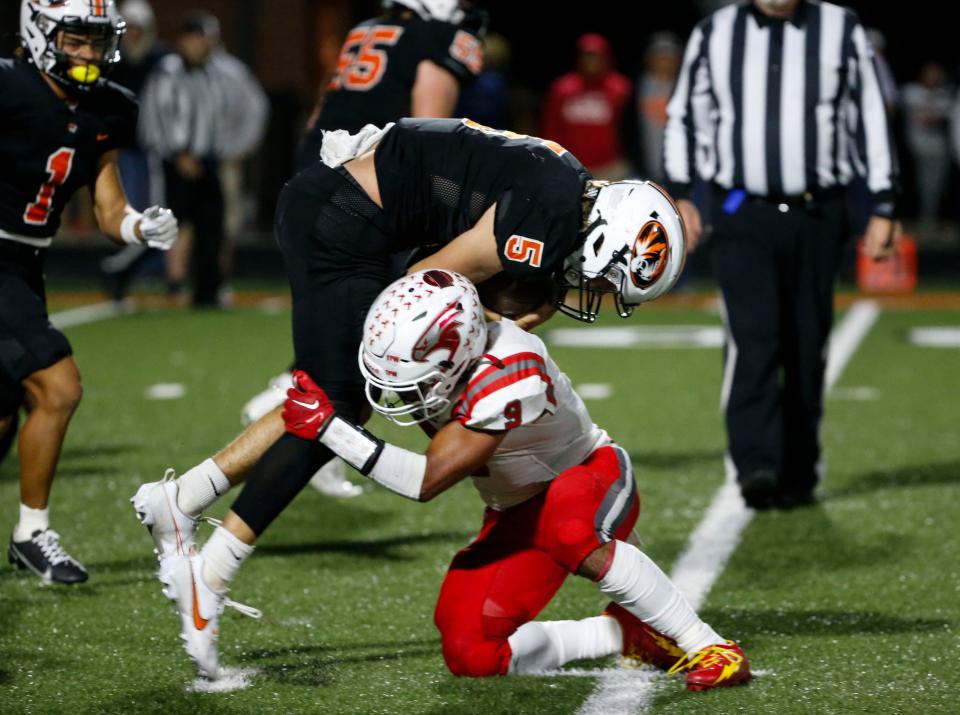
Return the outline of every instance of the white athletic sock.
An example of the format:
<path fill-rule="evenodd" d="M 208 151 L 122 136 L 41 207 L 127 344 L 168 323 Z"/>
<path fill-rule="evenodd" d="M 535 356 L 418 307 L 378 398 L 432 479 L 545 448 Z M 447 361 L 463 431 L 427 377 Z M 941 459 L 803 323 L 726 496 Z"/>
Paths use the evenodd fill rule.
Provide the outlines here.
<path fill-rule="evenodd" d="M 600 590 L 637 617 L 659 631 L 674 638 L 683 651 L 690 653 L 724 640 L 707 624 L 701 620 L 679 590 L 659 567 L 641 551 L 628 543 L 617 541 L 613 559 L 606 574 L 598 583 Z"/>
<path fill-rule="evenodd" d="M 222 593 L 228 589 L 230 582 L 239 570 L 244 561 L 251 555 L 255 547 L 244 543 L 222 526 L 219 525 L 201 550 L 201 555 L 204 559 L 204 564 L 202 576 L 209 587 L 216 592 Z"/>
<path fill-rule="evenodd" d="M 189 470 L 177 479 L 178 493 L 177 502 L 180 509 L 189 516 L 194 518 L 229 490 L 231 486 L 230 482 L 213 459 L 208 459 Z"/>
<path fill-rule="evenodd" d="M 620 626 L 613 618 L 598 616 L 576 621 L 527 622 L 507 639 L 512 651 L 508 674 L 536 673 L 555 669 L 568 662 L 575 660 L 601 657 L 621 652 L 622 636 Z"/>
<path fill-rule="evenodd" d="M 38 530 L 42 531 L 49 528 L 49 508 L 35 509 L 27 506 L 21 503 L 19 521 L 14 531 L 13 538 L 15 542 L 21 542 L 29 540 L 32 536 L 34 532 Z"/>

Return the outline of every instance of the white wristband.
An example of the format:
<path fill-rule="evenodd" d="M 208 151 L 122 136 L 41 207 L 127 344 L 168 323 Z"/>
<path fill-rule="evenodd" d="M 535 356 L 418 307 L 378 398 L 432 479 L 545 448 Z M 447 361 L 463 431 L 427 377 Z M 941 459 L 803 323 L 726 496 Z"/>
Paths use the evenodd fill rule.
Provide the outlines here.
<path fill-rule="evenodd" d="M 319 441 L 360 472 L 397 494 L 419 501 L 426 468 L 426 456 L 384 442 L 363 429 L 335 415 L 319 437 Z"/>
<path fill-rule="evenodd" d="M 120 231 L 120 236 L 125 243 L 133 245 L 143 245 L 144 241 L 137 237 L 136 232 L 136 225 L 142 219 L 142 214 L 138 212 L 128 205 L 125 209 L 125 215 L 121 222 Z"/>
<path fill-rule="evenodd" d="M 378 454 L 383 443 L 361 428 L 335 415 L 329 422 L 319 437 L 319 441 L 360 472 L 366 474 L 371 467 L 370 460 Z"/>
<path fill-rule="evenodd" d="M 423 455 L 386 443 L 380 455 L 374 464 L 368 476 L 378 483 L 396 493 L 416 501 L 420 500 L 421 492 L 426 469 L 427 457 Z"/>

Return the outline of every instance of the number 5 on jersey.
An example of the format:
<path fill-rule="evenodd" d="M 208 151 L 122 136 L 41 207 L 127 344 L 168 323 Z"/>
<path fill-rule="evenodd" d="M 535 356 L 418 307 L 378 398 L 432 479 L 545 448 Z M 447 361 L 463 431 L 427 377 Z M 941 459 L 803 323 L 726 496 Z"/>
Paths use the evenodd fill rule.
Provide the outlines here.
<path fill-rule="evenodd" d="M 26 224 L 38 226 L 47 225 L 51 213 L 52 199 L 57 187 L 62 185 L 67 179 L 71 171 L 75 153 L 73 148 L 62 147 L 51 155 L 47 160 L 46 169 L 49 175 L 49 179 L 41 185 L 35 202 L 28 204 L 25 210 L 23 219 Z"/>
<path fill-rule="evenodd" d="M 512 235 L 506 243 L 504 253 L 506 258 L 512 261 L 520 263 L 525 263 L 535 268 L 540 268 L 542 261 L 542 257 L 544 245 L 542 241 L 518 235 Z"/>
<path fill-rule="evenodd" d="M 359 28 L 354 30 L 347 36 L 339 57 L 336 72 L 329 85 L 330 90 L 344 89 L 358 91 L 368 91 L 379 83 L 386 70 L 388 62 L 387 54 L 376 46 L 395 45 L 403 33 L 403 27 L 378 25 L 368 28 Z"/>

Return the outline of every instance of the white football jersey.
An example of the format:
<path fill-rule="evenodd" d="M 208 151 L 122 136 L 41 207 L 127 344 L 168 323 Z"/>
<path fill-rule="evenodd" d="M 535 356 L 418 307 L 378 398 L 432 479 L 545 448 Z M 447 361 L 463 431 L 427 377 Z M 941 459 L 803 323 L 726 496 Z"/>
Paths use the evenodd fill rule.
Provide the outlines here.
<path fill-rule="evenodd" d="M 547 484 L 564 471 L 582 462 L 596 449 L 611 443 L 608 434 L 593 423 L 581 399 L 574 391 L 567 376 L 561 372 L 549 356 L 541 339 L 517 327 L 513 321 L 505 320 L 488 323 L 487 349 L 482 359 L 451 397 L 451 406 L 432 422 L 437 428 L 454 419 L 471 428 L 509 431 L 488 463 L 489 476 L 473 477 L 474 483 L 486 504 L 495 510 L 503 510 L 524 501 L 543 490 Z"/>

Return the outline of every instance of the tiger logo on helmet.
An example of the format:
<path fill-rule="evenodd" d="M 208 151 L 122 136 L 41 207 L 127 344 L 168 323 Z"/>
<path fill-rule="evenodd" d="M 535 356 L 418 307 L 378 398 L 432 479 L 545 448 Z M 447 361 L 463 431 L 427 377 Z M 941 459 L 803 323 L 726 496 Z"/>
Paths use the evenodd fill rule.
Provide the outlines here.
<path fill-rule="evenodd" d="M 665 228 L 657 221 L 650 221 L 639 232 L 632 247 L 629 267 L 630 279 L 637 288 L 647 289 L 656 283 L 664 273 L 667 263 L 667 253 L 669 249 Z"/>
<path fill-rule="evenodd" d="M 611 297 L 619 315 L 624 318 L 629 317 L 636 306 L 660 297 L 672 288 L 682 271 L 686 255 L 684 228 L 678 209 L 669 194 L 654 182 L 629 180 L 613 182 L 591 182 L 584 197 L 593 197 L 581 245 L 565 259 L 561 283 L 567 294 L 558 303 L 558 310 L 579 320 L 594 323 L 604 297 Z"/>

